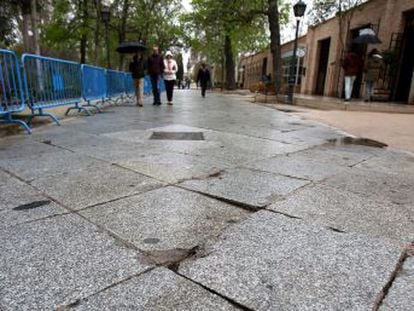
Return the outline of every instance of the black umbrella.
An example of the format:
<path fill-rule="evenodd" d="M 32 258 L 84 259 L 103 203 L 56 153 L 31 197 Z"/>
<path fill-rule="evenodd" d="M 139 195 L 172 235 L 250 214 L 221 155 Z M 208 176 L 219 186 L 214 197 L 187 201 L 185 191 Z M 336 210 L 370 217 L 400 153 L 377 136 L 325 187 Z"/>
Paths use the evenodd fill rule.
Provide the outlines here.
<path fill-rule="evenodd" d="M 147 49 L 145 45 L 143 43 L 139 42 L 124 42 L 120 44 L 116 50 L 118 52 L 123 54 L 127 54 L 136 53 L 140 51 L 144 51 Z"/>
<path fill-rule="evenodd" d="M 377 44 L 382 43 L 380 39 L 377 36 L 374 30 L 370 28 L 368 28 L 360 30 L 359 35 L 359 36 L 355 38 L 352 42 L 352 43 L 359 44 Z"/>

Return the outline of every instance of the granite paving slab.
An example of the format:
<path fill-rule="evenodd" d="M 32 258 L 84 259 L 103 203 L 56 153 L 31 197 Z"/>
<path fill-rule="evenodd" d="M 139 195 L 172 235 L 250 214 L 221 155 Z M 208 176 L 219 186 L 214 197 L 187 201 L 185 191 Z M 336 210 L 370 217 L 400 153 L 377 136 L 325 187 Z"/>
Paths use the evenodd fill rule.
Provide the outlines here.
<path fill-rule="evenodd" d="M 324 184 L 338 188 L 361 194 L 367 197 L 370 197 L 376 200 L 390 201 L 395 204 L 407 204 L 412 206 L 414 199 L 414 193 L 413 189 L 414 181 L 414 175 L 409 172 L 401 173 L 391 171 L 387 173 L 359 168 L 353 167 L 355 168 L 349 168 L 323 181 Z"/>
<path fill-rule="evenodd" d="M 28 203 L 34 200 L 34 198 L 39 196 L 41 194 L 33 188 L 21 181 L 9 175 L 3 174 L 6 176 L 8 176 L 8 178 L 4 180 L 4 183 L 0 184 L 0 198 L 1 196 L 0 205 L 0 210 L 11 208 L 19 205 Z"/>
<path fill-rule="evenodd" d="M 401 254 L 400 246 L 386 239 L 373 238 L 357 234 L 340 233 L 296 219 L 291 218 L 266 211 L 261 211 L 252 215 L 248 220 L 227 229 L 215 243 L 211 243 L 199 257 L 181 264 L 179 272 L 197 282 L 249 308 L 256 310 L 371 310 L 378 294 L 387 282 L 395 268 Z"/>
<path fill-rule="evenodd" d="M 49 310 L 55 310 L 58 305 L 66 305 L 74 302 L 78 299 L 86 297 L 122 280 L 144 271 L 150 267 L 141 262 L 135 251 L 125 247 L 121 244 L 89 222 L 76 215 L 64 215 L 13 227 L 6 230 L 0 230 L 0 300 L 0 309 L 5 311 L 14 310 L 18 311 Z"/>
<path fill-rule="evenodd" d="M 334 163 L 307 157 L 299 153 L 285 156 L 279 156 L 259 161 L 255 161 L 244 165 L 244 166 L 255 169 L 298 178 L 301 178 L 314 181 L 320 181 L 341 171 L 345 168 Z"/>
<path fill-rule="evenodd" d="M 370 199 L 363 195 L 323 185 L 316 185 L 311 187 L 307 187 L 286 198 L 271 205 L 267 208 L 275 211 L 302 218 L 306 221 L 332 227 L 336 229 L 348 232 L 358 232 L 373 236 L 382 237 L 409 242 L 414 240 L 414 208 L 410 205 L 397 205 L 387 201 Z"/>
<path fill-rule="evenodd" d="M 107 165 L 96 168 L 91 168 L 81 171 L 71 172 L 37 179 L 30 183 L 64 205 L 72 209 L 80 209 L 92 205 L 105 202 L 123 197 L 141 193 L 162 186 L 162 184 L 154 179 L 142 175 L 116 166 Z"/>
<path fill-rule="evenodd" d="M 244 210 L 201 195 L 196 193 L 173 187 L 166 187 L 128 198 L 81 211 L 82 215 L 96 223 L 119 235 L 139 248 L 146 251 L 153 250 L 160 250 L 164 251 L 176 249 L 189 249 L 202 244 L 208 239 L 216 236 L 228 225 L 239 221 L 247 217 L 248 212 Z"/>
<path fill-rule="evenodd" d="M 414 257 L 408 257 L 405 261 L 402 267 L 388 292 L 379 309 L 381 311 L 408 311 L 413 309 L 414 285 Z"/>
<path fill-rule="evenodd" d="M 63 150 L 60 151 L 29 156 L 22 158 L 0 159 L 0 167 L 27 181 L 42 177 L 80 170 L 84 170 L 102 165 L 106 165 L 106 163 L 87 157 L 87 156 Z"/>
<path fill-rule="evenodd" d="M 160 155 L 143 157 L 138 160 L 119 161 L 117 163 L 123 167 L 126 167 L 138 172 L 166 182 L 175 183 L 186 179 L 199 178 L 204 178 L 217 173 L 221 170 L 228 167 L 220 161 L 209 160 L 206 158 L 183 154 L 171 153 L 166 152 Z"/>
<path fill-rule="evenodd" d="M 391 150 L 384 150 L 379 156 L 373 157 L 366 161 L 359 164 L 357 167 L 369 170 L 381 171 L 386 173 L 391 172 L 407 173 L 412 172 L 410 173 L 414 174 L 414 155 L 408 153 L 395 151 Z"/>
<path fill-rule="evenodd" d="M 84 310 L 93 311 L 128 310 L 132 311 L 139 310 L 178 310 L 239 310 L 222 298 L 211 293 L 201 287 L 182 277 L 164 268 L 158 268 L 127 281 L 91 297 L 83 301 L 77 306 L 69 310 L 75 310 L 80 311 Z"/>
<path fill-rule="evenodd" d="M 35 141 L 29 138 L 21 138 L 9 137 L 0 140 L 0 159 L 11 159 L 22 158 L 31 156 L 36 155 L 41 155 L 45 153 L 52 152 L 60 151 L 60 149 L 56 147 L 50 145 Z"/>
<path fill-rule="evenodd" d="M 221 198 L 256 208 L 261 208 L 286 195 L 295 190 L 304 186 L 310 182 L 265 172 L 256 171 L 243 168 L 229 170 L 217 176 L 201 180 L 190 180 L 179 184 L 185 188 L 198 191 L 212 196 Z"/>

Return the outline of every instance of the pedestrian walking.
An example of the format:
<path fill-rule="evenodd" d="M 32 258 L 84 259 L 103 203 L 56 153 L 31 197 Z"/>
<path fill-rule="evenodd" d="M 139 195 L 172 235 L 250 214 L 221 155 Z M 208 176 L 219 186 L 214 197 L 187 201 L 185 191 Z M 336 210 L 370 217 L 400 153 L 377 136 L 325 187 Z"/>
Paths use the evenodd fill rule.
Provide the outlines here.
<path fill-rule="evenodd" d="M 201 89 L 201 94 L 204 99 L 206 95 L 206 91 L 211 79 L 210 72 L 205 63 L 203 63 L 202 65 L 201 63 L 201 67 L 198 72 L 197 79 L 197 84 L 200 85 Z"/>
<path fill-rule="evenodd" d="M 380 54 L 377 49 L 374 49 L 369 53 L 364 68 L 365 77 L 364 75 L 365 87 L 365 101 L 371 101 L 372 99 L 374 88 L 376 84 L 380 77 L 381 72 L 383 69 L 384 64 L 383 63 L 383 58 Z"/>
<path fill-rule="evenodd" d="M 129 70 L 132 74 L 135 90 L 137 105 L 141 107 L 143 106 L 144 100 L 144 80 L 146 68 L 146 64 L 143 58 L 142 53 L 138 54 L 140 55 L 137 54 L 133 56 L 133 60 L 129 65 Z"/>
<path fill-rule="evenodd" d="M 158 82 L 161 78 L 161 77 L 164 72 L 164 62 L 163 58 L 160 54 L 160 52 L 158 46 L 154 46 L 153 49 L 152 54 L 148 59 L 148 74 L 149 72 L 152 87 L 152 91 L 154 99 L 153 105 L 160 105 L 162 104 L 160 98 L 160 93 L 158 89 Z"/>
<path fill-rule="evenodd" d="M 173 55 L 171 51 L 167 51 L 165 55 L 164 66 L 164 79 L 166 90 L 167 100 L 167 104 L 169 105 L 173 105 L 173 95 L 174 87 L 176 80 L 176 75 L 178 68 L 176 61 L 173 59 Z"/>
<path fill-rule="evenodd" d="M 345 57 L 342 62 L 342 68 L 344 69 L 345 77 L 345 101 L 349 101 L 351 100 L 352 92 L 354 84 L 355 81 L 359 71 L 362 66 L 362 60 L 359 55 L 352 51 L 349 51 L 345 56 Z"/>

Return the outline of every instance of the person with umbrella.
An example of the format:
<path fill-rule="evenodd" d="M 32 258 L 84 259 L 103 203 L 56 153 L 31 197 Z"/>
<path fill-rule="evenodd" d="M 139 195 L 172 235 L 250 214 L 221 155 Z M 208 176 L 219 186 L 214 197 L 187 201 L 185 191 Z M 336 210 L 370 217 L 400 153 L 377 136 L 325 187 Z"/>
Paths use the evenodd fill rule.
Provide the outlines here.
<path fill-rule="evenodd" d="M 139 53 L 139 55 L 137 54 L 133 56 L 133 60 L 130 64 L 129 66 L 129 70 L 132 74 L 132 76 L 134 80 L 134 84 L 137 103 L 138 106 L 142 108 L 144 101 L 143 91 L 144 93 L 144 80 L 146 69 L 146 63 L 143 58 L 142 53 Z"/>
<path fill-rule="evenodd" d="M 152 55 L 149 57 L 148 62 L 148 72 L 150 76 L 152 88 L 154 99 L 153 105 L 161 105 L 160 94 L 158 87 L 158 82 L 164 72 L 164 60 L 162 56 L 160 54 L 159 47 L 154 45 Z"/>
<path fill-rule="evenodd" d="M 353 51 L 349 51 L 345 56 L 342 62 L 342 68 L 344 69 L 345 79 L 345 101 L 350 101 L 351 99 L 353 87 L 360 68 L 362 67 L 363 63 L 361 57 Z"/>

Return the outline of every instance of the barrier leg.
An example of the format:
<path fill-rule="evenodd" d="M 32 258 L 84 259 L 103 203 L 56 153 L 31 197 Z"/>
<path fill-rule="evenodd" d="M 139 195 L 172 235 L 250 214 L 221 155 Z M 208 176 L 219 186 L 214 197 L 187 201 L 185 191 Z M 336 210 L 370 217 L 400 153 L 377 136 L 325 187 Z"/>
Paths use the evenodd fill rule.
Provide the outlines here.
<path fill-rule="evenodd" d="M 70 107 L 66 110 L 65 115 L 68 115 L 69 112 L 74 109 L 76 110 L 77 108 L 78 112 L 83 111 L 85 111 L 89 117 L 90 116 L 93 114 L 87 109 L 88 108 L 79 105 L 79 103 L 76 103 L 75 105 L 76 106 Z"/>
<path fill-rule="evenodd" d="M 22 126 L 28 134 L 31 134 L 32 132 L 30 128 L 27 123 L 21 120 L 17 120 L 12 118 L 11 114 L 7 114 L 6 117 L 6 119 L 0 119 L 0 124 L 16 124 Z"/>
<path fill-rule="evenodd" d="M 37 109 L 40 111 L 37 113 L 35 113 L 33 109 L 32 112 L 32 114 L 30 115 L 28 120 L 27 123 L 28 124 L 30 125 L 31 122 L 34 117 L 38 116 L 42 117 L 43 116 L 49 117 L 59 126 L 61 125 L 59 121 L 53 114 L 49 113 L 45 113 L 44 114 L 43 109 Z"/>
<path fill-rule="evenodd" d="M 91 104 L 91 101 L 87 101 L 87 104 L 84 105 L 86 106 L 95 108 L 98 112 L 98 113 L 102 113 L 102 112 L 98 105 L 96 104 Z"/>

